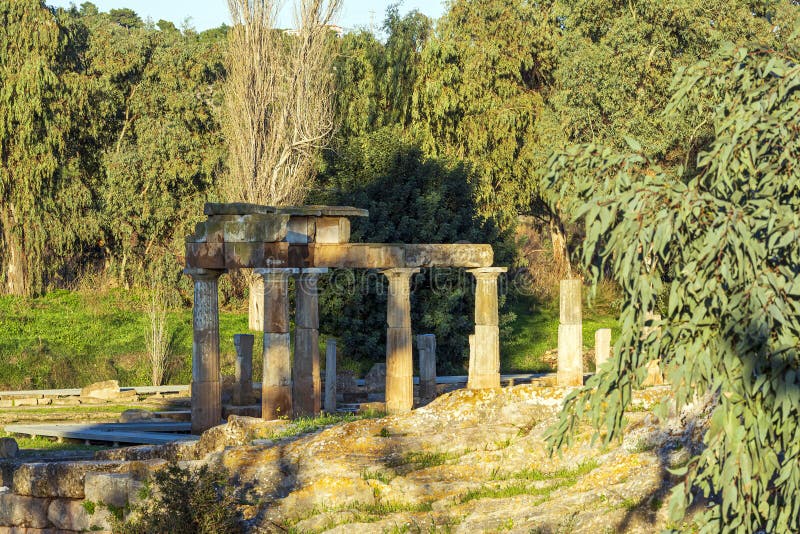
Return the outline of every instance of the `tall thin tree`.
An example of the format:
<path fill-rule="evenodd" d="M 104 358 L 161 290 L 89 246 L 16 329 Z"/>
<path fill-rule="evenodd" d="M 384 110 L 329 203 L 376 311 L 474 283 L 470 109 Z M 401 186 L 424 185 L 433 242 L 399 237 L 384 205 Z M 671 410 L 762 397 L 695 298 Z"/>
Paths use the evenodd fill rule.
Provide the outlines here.
<path fill-rule="evenodd" d="M 224 125 L 229 153 L 229 172 L 222 186 L 222 195 L 231 200 L 272 205 L 299 204 L 303 202 L 315 176 L 318 155 L 327 144 L 334 129 L 333 33 L 330 28 L 342 0 L 301 0 L 295 6 L 295 31 L 282 31 L 275 25 L 281 5 L 280 0 L 228 0 L 233 26 L 229 33 L 228 72 L 225 103 L 226 119 Z M 257 279 L 251 280 L 250 327 L 260 329 L 258 296 L 261 292 Z"/>

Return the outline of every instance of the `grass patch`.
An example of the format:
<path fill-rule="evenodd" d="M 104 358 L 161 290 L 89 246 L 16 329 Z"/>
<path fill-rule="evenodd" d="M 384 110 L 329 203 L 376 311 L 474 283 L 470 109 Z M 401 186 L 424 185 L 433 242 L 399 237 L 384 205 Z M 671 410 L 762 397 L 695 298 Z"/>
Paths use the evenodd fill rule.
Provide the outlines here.
<path fill-rule="evenodd" d="M 394 473 L 380 469 L 372 471 L 365 468 L 361 473 L 361 478 L 364 480 L 377 480 L 385 484 L 389 484 L 394 477 Z"/>
<path fill-rule="evenodd" d="M 519 480 L 542 481 L 557 479 L 562 479 L 575 480 L 579 477 L 587 474 L 599 466 L 598 462 L 593 459 L 582 463 L 574 468 L 564 468 L 550 472 L 546 472 L 536 469 L 529 468 L 514 473 L 502 475 L 494 475 L 493 480 L 505 480 L 514 479 Z"/>
<path fill-rule="evenodd" d="M 386 413 L 374 411 L 369 411 L 359 414 L 344 413 L 340 414 L 325 414 L 315 417 L 303 417 L 295 419 L 285 426 L 263 437 L 274 440 L 278 440 L 314 432 L 332 425 L 351 422 L 359 420 L 384 417 Z"/>
<path fill-rule="evenodd" d="M 10 433 L 0 430 L 0 437 L 10 437 L 15 439 L 20 449 L 20 455 L 27 456 L 26 451 L 65 451 L 72 450 L 95 451 L 109 448 L 102 446 L 88 446 L 81 442 L 74 442 L 64 441 L 60 443 L 53 438 L 41 436 L 34 437 L 26 437 Z"/>
<path fill-rule="evenodd" d="M 550 372 L 554 369 L 541 359 L 546 351 L 556 348 L 558 343 L 559 303 L 557 299 L 541 303 L 532 297 L 521 297 L 510 306 L 516 317 L 510 325 L 511 333 L 501 344 L 501 371 L 505 373 L 530 372 Z M 596 305 L 590 308 L 584 301 L 583 316 L 583 342 L 586 347 L 593 348 L 595 331 L 601 328 L 612 328 L 612 340 L 617 338 L 620 332 L 616 313 L 607 306 Z"/>
<path fill-rule="evenodd" d="M 497 499 L 508 498 L 520 495 L 543 496 L 548 496 L 553 491 L 568 484 L 560 481 L 548 486 L 542 487 L 538 487 L 532 486 L 528 483 L 520 480 L 496 487 L 484 487 L 469 491 L 462 496 L 460 500 L 462 504 L 473 500 L 487 498 Z"/>
<path fill-rule="evenodd" d="M 389 463 L 389 467 L 398 467 L 406 465 L 412 465 L 417 469 L 423 469 L 443 465 L 450 461 L 458 458 L 469 451 L 461 453 L 437 452 L 414 451 L 404 454 L 406 455 Z"/>
<path fill-rule="evenodd" d="M 432 505 L 428 503 L 413 503 L 393 501 L 373 503 L 364 503 L 358 502 L 335 507 L 325 506 L 316 506 L 301 517 L 294 520 L 288 525 L 287 532 L 300 534 L 300 531 L 296 528 L 297 524 L 306 519 L 325 513 L 332 513 L 351 512 L 352 516 L 343 521 L 337 522 L 332 519 L 327 522 L 320 531 L 329 530 L 341 524 L 352 523 L 371 523 L 385 519 L 386 515 L 396 513 L 423 513 L 432 511 Z"/>
<path fill-rule="evenodd" d="M 0 413 L 21 413 L 34 415 L 51 414 L 55 413 L 62 414 L 84 414 L 107 413 L 122 413 L 127 410 L 133 409 L 151 411 L 164 411 L 164 408 L 156 406 L 149 406 L 140 404 L 134 405 L 108 405 L 99 404 L 95 405 L 61 406 L 56 405 L 37 407 L 20 407 L 4 408 L 0 409 Z"/>

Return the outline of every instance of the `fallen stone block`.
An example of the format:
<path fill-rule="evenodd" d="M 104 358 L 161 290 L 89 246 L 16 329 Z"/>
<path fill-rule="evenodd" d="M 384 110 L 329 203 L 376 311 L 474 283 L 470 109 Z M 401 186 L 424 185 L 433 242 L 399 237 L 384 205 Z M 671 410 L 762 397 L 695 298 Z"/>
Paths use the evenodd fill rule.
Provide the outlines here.
<path fill-rule="evenodd" d="M 155 418 L 154 414 L 150 411 L 141 409 L 131 409 L 123 411 L 119 418 L 119 423 L 128 423 L 145 421 L 149 421 Z"/>
<path fill-rule="evenodd" d="M 37 405 L 51 405 L 53 401 L 53 399 L 51 398 L 40 398 L 42 399 L 37 399 Z"/>
<path fill-rule="evenodd" d="M 4 493 L 0 495 L 0 524 L 8 526 L 43 528 L 49 526 L 47 514 L 48 507 L 50 503 L 50 499 L 45 499 L 19 495 L 12 493 Z"/>
<path fill-rule="evenodd" d="M 52 401 L 56 405 L 80 405 L 80 399 L 73 397 L 63 397 L 61 398 L 57 398 Z"/>
<path fill-rule="evenodd" d="M 120 392 L 119 383 L 115 380 L 109 380 L 91 384 L 84 387 L 81 390 L 80 397 L 92 398 L 108 400 L 116 398 Z"/>
<path fill-rule="evenodd" d="M 111 530 L 111 514 L 107 508 L 94 504 L 83 504 L 87 501 L 68 499 L 55 499 L 50 503 L 47 513 L 47 519 L 57 528 L 62 530 L 83 531 Z"/>
<path fill-rule="evenodd" d="M 36 406 L 39 399 L 35 398 L 16 398 L 18 399 L 14 399 L 14 406 Z"/>

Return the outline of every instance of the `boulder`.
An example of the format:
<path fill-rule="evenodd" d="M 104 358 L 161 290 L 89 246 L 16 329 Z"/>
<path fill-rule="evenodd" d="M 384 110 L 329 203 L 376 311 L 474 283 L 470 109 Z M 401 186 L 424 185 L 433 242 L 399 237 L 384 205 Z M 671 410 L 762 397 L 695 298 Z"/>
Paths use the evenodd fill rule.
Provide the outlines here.
<path fill-rule="evenodd" d="M 107 400 L 116 399 L 120 392 L 119 382 L 115 380 L 109 380 L 91 384 L 84 387 L 81 390 L 80 396 L 82 397 Z"/>
<path fill-rule="evenodd" d="M 19 449 L 17 442 L 14 438 L 4 437 L 0 439 L 0 459 L 5 459 L 14 458 L 17 456 Z"/>

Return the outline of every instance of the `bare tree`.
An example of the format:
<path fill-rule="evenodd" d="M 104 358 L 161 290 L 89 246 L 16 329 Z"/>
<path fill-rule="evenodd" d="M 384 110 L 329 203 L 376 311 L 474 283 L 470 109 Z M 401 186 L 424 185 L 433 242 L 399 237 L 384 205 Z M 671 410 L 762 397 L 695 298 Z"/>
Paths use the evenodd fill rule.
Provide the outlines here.
<path fill-rule="evenodd" d="M 300 0 L 295 10 L 296 30 L 285 32 L 276 28 L 276 20 L 281 2 L 274 0 L 228 0 L 233 26 L 229 35 L 229 47 L 225 126 L 229 155 L 230 172 L 224 186 L 224 195 L 232 200 L 275 205 L 297 204 L 303 202 L 315 175 L 315 162 L 320 150 L 326 146 L 334 129 L 333 94 L 334 89 L 332 36 L 329 28 L 342 0 Z"/>
<path fill-rule="evenodd" d="M 164 290 L 160 282 L 150 282 L 150 299 L 147 304 L 146 311 L 148 320 L 145 327 L 145 339 L 148 352 L 151 375 L 152 385 L 157 386 L 162 385 L 166 374 L 172 363 L 172 340 L 167 328 L 167 302 Z"/>
<path fill-rule="evenodd" d="M 278 0 L 228 0 L 233 26 L 229 32 L 228 71 L 225 99 L 225 131 L 229 154 L 229 172 L 222 188 L 223 195 L 230 200 L 270 205 L 302 204 L 315 176 L 315 163 L 320 152 L 328 143 L 334 128 L 333 35 L 329 27 L 341 4 L 341 0 L 299 0 L 295 5 L 295 30 L 285 32 L 275 27 L 282 1 Z M 250 288 L 250 329 L 260 330 L 260 297 L 264 290 L 259 277 L 251 277 L 248 281 Z"/>

